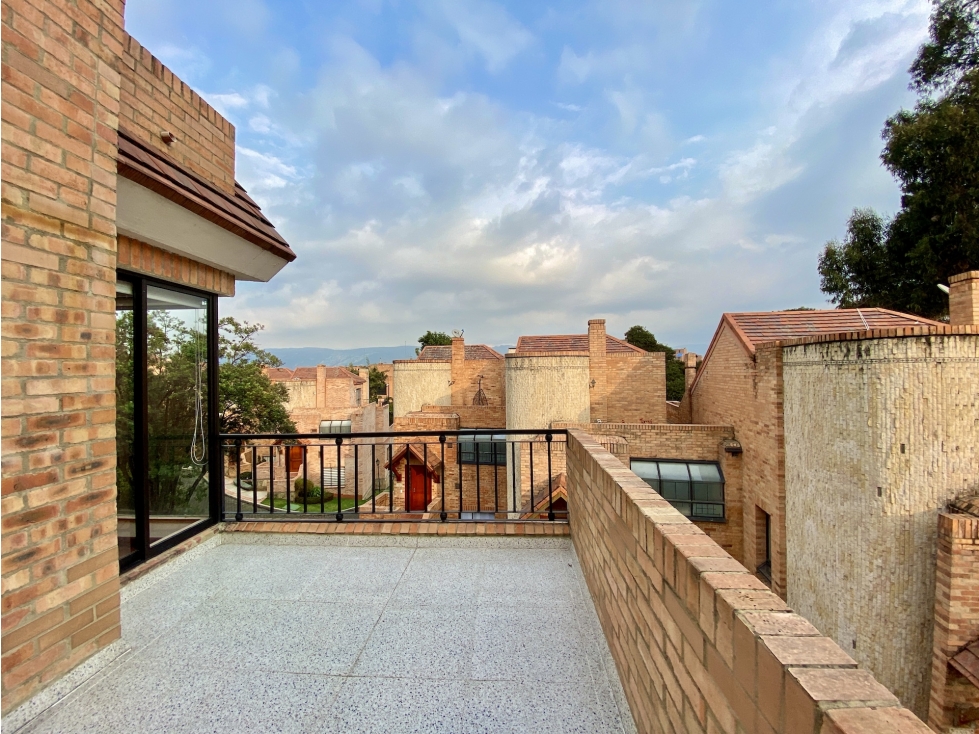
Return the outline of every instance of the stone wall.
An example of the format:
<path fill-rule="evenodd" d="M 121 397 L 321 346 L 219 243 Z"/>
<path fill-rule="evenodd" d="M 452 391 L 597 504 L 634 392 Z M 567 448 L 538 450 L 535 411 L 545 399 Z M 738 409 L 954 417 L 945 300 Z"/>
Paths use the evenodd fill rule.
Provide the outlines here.
<path fill-rule="evenodd" d="M 742 459 L 740 454 L 727 453 L 724 442 L 734 440 L 734 429 L 726 426 L 657 424 L 632 424 L 602 423 L 580 424 L 558 423 L 554 428 L 575 428 L 589 433 L 614 454 L 628 468 L 631 459 L 671 459 L 697 461 L 718 461 L 725 480 L 725 522 L 695 522 L 694 524 L 735 558 L 742 556 Z M 607 436 L 619 439 L 612 447 L 606 443 Z"/>
<path fill-rule="evenodd" d="M 590 422 L 589 363 L 587 353 L 556 352 L 530 355 L 506 354 L 506 428 L 511 429 L 536 429 L 545 428 L 557 421 Z"/>
<path fill-rule="evenodd" d="M 119 637 L 118 569 L 115 532 L 114 291 L 116 256 L 116 122 L 120 109 L 118 58 L 126 41 L 123 25 L 123 2 L 29 0 L 3 4 L 2 80 L 3 116 L 2 233 L 3 393 L 2 570 L 3 576 L 2 709 L 7 712 Z"/>
<path fill-rule="evenodd" d="M 946 732 L 952 727 L 963 727 L 967 731 L 979 730 L 979 689 L 958 670 L 949 664 L 949 660 L 967 645 L 979 639 L 979 516 L 954 513 L 941 513 L 938 522 L 938 546 L 936 568 L 936 592 L 931 689 L 928 722 L 935 731 Z"/>
<path fill-rule="evenodd" d="M 451 362 L 443 360 L 396 360 L 394 363 L 393 398 L 395 418 L 401 418 L 412 412 L 419 411 L 424 404 L 451 405 Z"/>
<path fill-rule="evenodd" d="M 771 517 L 771 581 L 773 591 L 785 598 L 787 588 L 785 545 L 784 433 L 782 422 L 781 350 L 777 348 L 760 348 L 752 355 L 725 322 L 707 359 L 702 363 L 693 388 L 684 398 L 684 408 L 688 402 L 693 424 L 732 425 L 743 448 L 742 468 L 743 474 L 743 554 L 739 559 L 750 569 L 756 569 L 764 560 L 765 549 L 758 541 L 764 537 L 764 529 L 758 525 L 761 510 Z"/>
<path fill-rule="evenodd" d="M 175 75 L 136 40 L 127 35 L 123 48 L 121 62 L 119 125 L 124 129 L 226 192 L 233 193 L 235 186 L 235 128 L 192 89 Z M 162 131 L 172 132 L 177 139 L 168 146 L 161 138 Z"/>
<path fill-rule="evenodd" d="M 285 405 L 286 411 L 292 412 L 301 409 L 315 409 L 317 406 L 317 393 L 315 380 L 285 380 L 280 382 L 286 386 L 288 394 L 288 399 Z"/>
<path fill-rule="evenodd" d="M 822 341 L 783 347 L 788 601 L 827 636 L 832 637 L 922 718 L 927 715 L 931 673 L 938 512 L 951 499 L 979 491 L 979 445 L 976 420 L 979 410 L 979 336 L 935 333 L 929 336 Z M 746 485 L 748 445 L 745 441 Z"/>
<path fill-rule="evenodd" d="M 756 732 L 796 734 L 849 734 L 879 732 L 925 733 L 930 731 L 832 641 L 824 637 L 744 568 L 587 434 L 572 430 L 568 448 L 569 493 L 573 542 L 639 732 L 714 733 Z"/>

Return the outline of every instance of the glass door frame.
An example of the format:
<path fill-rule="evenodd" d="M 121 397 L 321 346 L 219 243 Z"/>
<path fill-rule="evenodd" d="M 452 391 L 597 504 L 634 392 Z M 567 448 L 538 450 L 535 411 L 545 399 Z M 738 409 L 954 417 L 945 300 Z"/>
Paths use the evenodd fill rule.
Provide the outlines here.
<path fill-rule="evenodd" d="M 219 365 L 218 316 L 218 295 L 167 281 L 124 270 L 116 270 L 117 280 L 130 283 L 133 293 L 133 388 L 134 394 L 133 497 L 137 550 L 119 559 L 120 573 L 164 552 L 221 521 L 223 508 L 223 463 L 221 459 L 218 389 Z M 150 539 L 150 511 L 147 490 L 149 483 L 149 432 L 147 388 L 148 347 L 147 342 L 147 286 L 160 287 L 202 299 L 207 302 L 207 361 L 206 378 L 207 388 L 208 516 L 173 534 L 151 544 Z"/>

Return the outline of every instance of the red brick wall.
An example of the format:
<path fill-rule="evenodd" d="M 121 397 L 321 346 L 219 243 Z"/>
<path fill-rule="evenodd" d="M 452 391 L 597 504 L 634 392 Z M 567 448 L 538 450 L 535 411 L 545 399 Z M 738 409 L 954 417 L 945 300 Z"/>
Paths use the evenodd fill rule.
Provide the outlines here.
<path fill-rule="evenodd" d="M 118 236 L 117 268 L 148 275 L 168 281 L 216 293 L 222 296 L 233 296 L 235 292 L 235 277 L 231 274 L 125 236 Z"/>
<path fill-rule="evenodd" d="M 743 448 L 743 536 L 741 561 L 754 570 L 753 564 L 758 556 L 755 507 L 759 507 L 772 517 L 772 589 L 784 598 L 786 594 L 784 487 L 784 441 L 782 407 L 781 347 L 760 348 L 753 357 L 727 325 L 723 324 L 709 357 L 702 363 L 696 384 L 684 401 L 690 400 L 693 423 L 732 425 Z"/>
<path fill-rule="evenodd" d="M 979 690 L 948 662 L 961 648 L 979 638 L 979 518 L 971 515 L 941 513 L 938 522 L 938 550 L 936 562 L 936 579 L 933 668 L 928 723 L 937 731 L 945 731 L 952 726 L 971 727 L 965 730 L 979 730 Z"/>
<path fill-rule="evenodd" d="M 928 733 L 927 727 L 899 705 L 897 699 L 845 653 L 761 584 L 757 579 L 587 434 L 573 430 L 568 443 L 568 486 L 572 540 L 639 732 L 718 733 L 852 734 L 878 732 Z"/>
<path fill-rule="evenodd" d="M 115 528 L 114 361 L 114 312 L 117 121 L 120 94 L 118 60 L 124 44 L 123 2 L 5 0 L 2 5 L 3 187 L 2 298 L 3 302 L 2 663 L 3 712 L 10 710 L 119 636 L 118 573 Z"/>
<path fill-rule="evenodd" d="M 119 125 L 148 144 L 158 149 L 221 189 L 230 192 L 234 191 L 235 153 L 235 131 L 233 126 L 132 37 L 127 36 L 120 65 L 121 83 Z M 171 131 L 177 140 L 167 146 L 160 137 L 162 131 Z"/>

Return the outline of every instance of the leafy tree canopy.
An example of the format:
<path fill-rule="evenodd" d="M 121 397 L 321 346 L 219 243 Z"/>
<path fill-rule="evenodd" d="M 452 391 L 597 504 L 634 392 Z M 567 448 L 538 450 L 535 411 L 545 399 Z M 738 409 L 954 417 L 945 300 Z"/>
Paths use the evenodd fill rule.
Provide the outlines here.
<path fill-rule="evenodd" d="M 376 402 L 378 397 L 386 394 L 386 375 L 374 365 L 367 365 L 368 372 L 369 398 L 369 402 Z M 352 363 L 347 366 L 347 370 L 355 374 L 359 374 L 359 370 L 363 368 L 363 365 L 353 365 Z"/>
<path fill-rule="evenodd" d="M 284 384 L 271 381 L 262 368 L 281 366 L 282 362 L 272 354 L 259 348 L 254 340 L 255 334 L 264 329 L 264 325 L 239 322 L 231 317 L 223 317 L 219 324 L 219 353 L 221 360 L 219 372 L 219 389 L 222 431 L 226 433 L 293 433 L 297 430 L 285 407 L 289 392 Z"/>
<path fill-rule="evenodd" d="M 957 273 L 979 267 L 979 0 L 938 0 L 931 22 L 930 40 L 920 50 L 911 70 L 913 85 L 922 95 L 913 111 L 902 110 L 887 120 L 883 134 L 885 145 L 881 161 L 899 181 L 902 192 L 901 209 L 891 220 L 869 210 L 854 210 L 843 242 L 828 242 L 818 262 L 822 289 L 839 307 L 882 306 L 939 319 L 947 314 L 948 298 L 935 287 Z"/>
<path fill-rule="evenodd" d="M 425 334 L 418 338 L 418 343 L 422 346 L 415 349 L 416 357 L 425 346 L 444 346 L 451 345 L 451 337 L 443 332 L 435 332 L 428 330 Z"/>
<path fill-rule="evenodd" d="M 632 327 L 625 332 L 625 341 L 648 352 L 665 352 L 666 374 L 666 386 L 667 400 L 681 400 L 685 389 L 684 368 L 682 362 L 675 358 L 675 349 L 659 342 L 649 330 L 642 326 L 638 325 Z"/>

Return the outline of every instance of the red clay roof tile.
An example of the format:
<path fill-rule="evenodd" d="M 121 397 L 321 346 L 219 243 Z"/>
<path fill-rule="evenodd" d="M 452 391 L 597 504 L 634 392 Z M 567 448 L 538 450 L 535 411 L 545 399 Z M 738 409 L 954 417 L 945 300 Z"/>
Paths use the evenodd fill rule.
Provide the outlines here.
<path fill-rule="evenodd" d="M 818 334 L 918 326 L 934 326 L 942 324 L 924 318 L 878 308 L 849 309 L 728 313 L 724 316 L 732 320 L 751 347 L 761 343 Z"/>
<path fill-rule="evenodd" d="M 503 359 L 502 355 L 486 345 L 480 344 L 474 344 L 470 345 L 465 345 L 465 360 L 478 360 Z M 451 360 L 451 346 L 447 345 L 430 345 L 424 347 L 419 354 L 418 359 L 429 360 Z"/>
<path fill-rule="evenodd" d="M 588 334 L 571 335 L 520 336 L 516 348 L 516 353 L 533 352 L 588 352 Z M 613 336 L 606 335 L 606 353 L 643 353 L 643 350 Z"/>

